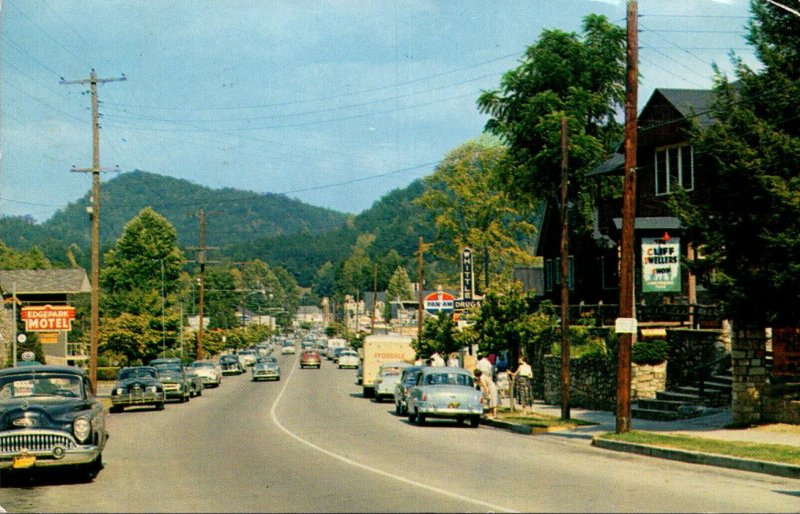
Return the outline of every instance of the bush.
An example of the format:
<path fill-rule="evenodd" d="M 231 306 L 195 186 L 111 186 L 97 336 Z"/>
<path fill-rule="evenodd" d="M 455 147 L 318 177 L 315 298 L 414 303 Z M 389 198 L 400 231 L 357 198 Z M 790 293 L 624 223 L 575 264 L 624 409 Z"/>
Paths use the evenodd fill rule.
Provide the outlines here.
<path fill-rule="evenodd" d="M 118 376 L 119 371 L 120 367 L 98 367 L 97 372 L 97 380 L 110 381 L 116 381 Z"/>
<path fill-rule="evenodd" d="M 641 365 L 655 365 L 663 362 L 667 359 L 668 345 L 666 340 L 649 340 L 638 342 L 633 345 L 631 358 L 634 363 Z"/>

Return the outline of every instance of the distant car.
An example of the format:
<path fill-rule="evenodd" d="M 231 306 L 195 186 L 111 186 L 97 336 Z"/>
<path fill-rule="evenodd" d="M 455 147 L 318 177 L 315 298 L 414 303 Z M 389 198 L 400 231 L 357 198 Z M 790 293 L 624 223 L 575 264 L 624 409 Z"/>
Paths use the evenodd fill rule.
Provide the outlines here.
<path fill-rule="evenodd" d="M 244 373 L 244 369 L 239 359 L 236 355 L 230 354 L 223 354 L 219 359 L 219 364 L 223 375 L 227 375 L 234 374 L 239 375 Z"/>
<path fill-rule="evenodd" d="M 410 364 L 403 362 L 388 362 L 381 365 L 375 378 L 374 385 L 374 400 L 379 403 L 385 399 L 394 398 L 395 386 L 399 381 L 402 370 L 410 366 Z"/>
<path fill-rule="evenodd" d="M 43 365 L 28 367 L 13 367 L 0 370 L 0 472 L 11 473 L 25 469 L 52 467 L 61 467 L 71 475 L 83 481 L 91 481 L 103 467 L 102 455 L 108 436 L 106 428 L 106 410 L 95 396 L 89 378 L 84 370 L 76 367 Z"/>
<path fill-rule="evenodd" d="M 222 378 L 222 372 L 221 367 L 219 364 L 212 361 L 204 360 L 199 361 L 194 361 L 191 366 L 192 371 L 202 378 L 203 384 L 206 387 L 217 387 L 221 384 Z"/>
<path fill-rule="evenodd" d="M 355 351 L 351 349 L 353 348 L 345 347 L 338 347 L 334 349 L 333 356 L 332 360 L 337 363 L 338 363 L 339 356 L 344 352 L 351 351 Z"/>
<path fill-rule="evenodd" d="M 189 367 L 185 367 L 184 372 L 189 382 L 190 392 L 190 399 L 198 396 L 202 396 L 203 391 L 205 386 L 203 377 L 197 373 L 196 368 Z"/>
<path fill-rule="evenodd" d="M 272 357 L 260 357 L 251 370 L 253 381 L 268 380 L 280 381 L 280 367 L 276 359 Z"/>
<path fill-rule="evenodd" d="M 283 344 L 281 352 L 282 355 L 290 354 L 294 355 L 296 352 L 295 346 L 293 342 L 287 341 L 283 343 Z"/>
<path fill-rule="evenodd" d="M 431 367 L 425 366 L 415 373 L 415 385 L 409 388 L 407 399 L 407 414 L 409 422 L 423 425 L 427 418 L 451 418 L 462 424 L 468 418 L 472 427 L 478 427 L 484 411 L 482 400 L 482 393 L 474 387 L 473 373 L 465 369 L 439 366 Z"/>
<path fill-rule="evenodd" d="M 337 364 L 339 369 L 347 368 L 351 368 L 355 369 L 359 367 L 360 359 L 357 353 L 353 350 L 346 350 L 339 353 L 337 360 Z"/>
<path fill-rule="evenodd" d="M 316 350 L 305 350 L 301 353 L 300 362 L 300 368 L 313 367 L 319 369 L 321 366 L 321 359 L 320 352 Z"/>
<path fill-rule="evenodd" d="M 152 406 L 157 410 L 163 410 L 166 397 L 163 384 L 161 383 L 157 368 L 150 366 L 123 367 L 119 372 L 117 381 L 111 391 L 111 403 L 110 412 L 114 413 L 123 411 L 126 406 Z"/>
<path fill-rule="evenodd" d="M 254 365 L 258 356 L 256 350 L 242 350 L 238 352 L 238 357 L 241 363 L 244 368 Z"/>
<path fill-rule="evenodd" d="M 406 400 L 409 388 L 416 384 L 416 374 L 421 370 L 422 366 L 410 366 L 402 369 L 400 377 L 395 386 L 394 392 L 395 412 L 399 415 L 407 415 L 407 407 Z"/>
<path fill-rule="evenodd" d="M 185 402 L 194 396 L 195 386 L 193 379 L 187 375 L 181 360 L 177 358 L 162 358 L 150 360 L 150 365 L 158 369 L 160 381 L 164 385 L 164 389 L 167 399 L 177 399 L 181 402 Z"/>

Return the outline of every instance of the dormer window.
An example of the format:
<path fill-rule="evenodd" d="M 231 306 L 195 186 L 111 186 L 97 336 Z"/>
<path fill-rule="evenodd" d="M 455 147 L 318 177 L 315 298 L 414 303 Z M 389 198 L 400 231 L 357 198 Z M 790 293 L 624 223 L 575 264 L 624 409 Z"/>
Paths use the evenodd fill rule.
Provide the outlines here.
<path fill-rule="evenodd" d="M 680 188 L 689 191 L 694 190 L 694 174 L 693 147 L 687 143 L 662 147 L 655 149 L 655 192 L 656 196 L 669 194 Z"/>

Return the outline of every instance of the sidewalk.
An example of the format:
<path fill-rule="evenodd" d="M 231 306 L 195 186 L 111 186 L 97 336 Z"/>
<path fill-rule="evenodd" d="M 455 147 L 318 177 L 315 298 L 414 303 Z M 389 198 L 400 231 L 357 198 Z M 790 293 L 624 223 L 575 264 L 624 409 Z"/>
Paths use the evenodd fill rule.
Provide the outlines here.
<path fill-rule="evenodd" d="M 549 435 L 585 439 L 597 447 L 687 462 L 731 468 L 795 478 L 800 478 L 800 466 L 767 462 L 671 449 L 622 442 L 594 439 L 599 435 L 616 431 L 616 416 L 614 412 L 570 408 L 570 418 L 588 421 L 598 424 L 548 431 Z M 718 412 L 704 416 L 672 421 L 656 421 L 637 419 L 631 419 L 631 429 L 671 435 L 676 434 L 707 438 L 713 440 L 747 442 L 761 444 L 778 444 L 800 447 L 800 425 L 777 424 L 765 425 L 741 429 L 724 428 L 732 422 L 732 416 L 729 409 L 723 409 Z M 557 405 L 548 405 L 537 401 L 533 407 L 534 412 L 557 417 L 561 417 L 561 407 Z M 492 426 L 518 431 L 522 427 L 505 422 L 488 422 Z M 509 405 L 506 398 L 500 405 Z"/>

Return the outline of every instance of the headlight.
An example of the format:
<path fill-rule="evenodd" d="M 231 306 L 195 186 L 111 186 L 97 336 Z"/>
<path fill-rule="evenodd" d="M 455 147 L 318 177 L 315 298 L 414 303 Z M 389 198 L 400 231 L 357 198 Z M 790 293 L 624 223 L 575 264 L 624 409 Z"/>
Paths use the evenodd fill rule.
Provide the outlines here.
<path fill-rule="evenodd" d="M 124 389 L 120 387 L 115 390 L 115 394 L 117 395 L 121 395 L 124 394 Z"/>
<path fill-rule="evenodd" d="M 86 441 L 91 434 L 91 423 L 87 418 L 83 417 L 78 417 L 73 423 L 73 432 L 77 440 L 82 443 Z"/>
<path fill-rule="evenodd" d="M 153 385 L 146 387 L 146 391 L 150 393 L 156 393 L 157 391 L 157 386 Z"/>

